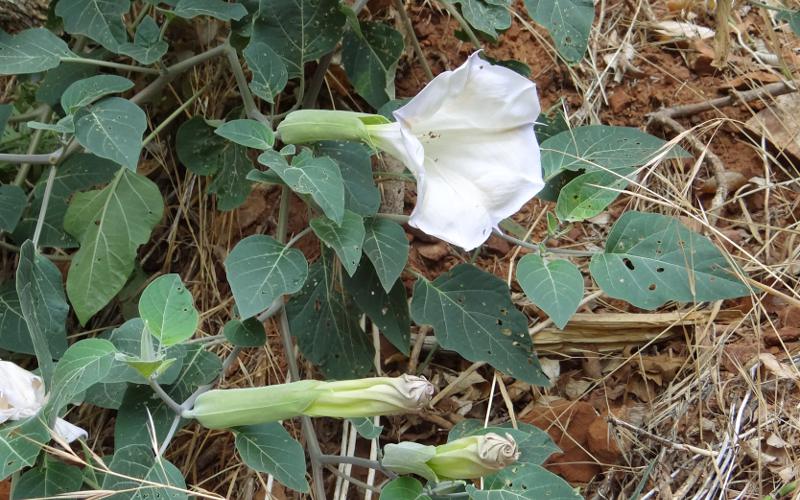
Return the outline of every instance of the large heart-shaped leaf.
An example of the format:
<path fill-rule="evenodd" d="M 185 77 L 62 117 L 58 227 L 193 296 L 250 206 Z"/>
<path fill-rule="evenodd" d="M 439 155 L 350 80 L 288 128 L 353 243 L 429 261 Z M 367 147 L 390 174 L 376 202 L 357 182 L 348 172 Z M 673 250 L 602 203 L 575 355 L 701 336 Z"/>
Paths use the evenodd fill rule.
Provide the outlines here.
<path fill-rule="evenodd" d="M 61 96 L 61 103 L 62 107 L 66 113 L 74 113 L 80 108 L 88 105 L 110 94 L 123 92 L 133 87 L 133 82 L 123 77 L 115 75 L 98 75 L 79 80 L 71 84 Z"/>
<path fill-rule="evenodd" d="M 570 262 L 565 260 L 556 260 L 546 263 L 541 256 L 534 254 L 528 254 L 519 261 L 516 272 L 516 277 L 527 297 L 536 305 L 546 312 L 558 327 L 563 329 L 578 307 L 583 296 L 583 278 L 578 268 Z"/>
<path fill-rule="evenodd" d="M 590 272 L 602 289 L 611 297 L 623 299 L 640 308 L 652 310 L 668 301 L 693 302 L 712 301 L 749 295 L 750 290 L 737 276 L 728 261 L 714 244 L 705 237 L 686 228 L 677 219 L 657 214 L 630 211 L 623 214 L 613 227 L 608 237 L 605 252 L 593 256 L 590 265 Z"/>
<path fill-rule="evenodd" d="M 165 347 L 180 343 L 190 338 L 197 329 L 199 322 L 199 314 L 194 305 L 193 297 L 177 274 L 168 274 L 159 277 L 148 285 L 143 292 L 139 300 L 139 313 L 150 333 Z"/>
<path fill-rule="evenodd" d="M 179 469 L 162 457 L 154 457 L 152 449 L 145 445 L 136 444 L 123 447 L 118 447 L 108 467 L 116 474 L 105 474 L 102 486 L 103 490 L 118 491 L 112 496 L 116 499 L 133 500 L 142 500 L 156 498 L 166 500 L 181 500 L 188 499 L 188 495 L 183 491 L 186 487 L 185 481 Z"/>
<path fill-rule="evenodd" d="M 351 276 L 355 273 L 361 258 L 362 250 L 365 234 L 364 223 L 361 216 L 346 210 L 340 226 L 324 216 L 310 220 L 310 225 L 317 237 L 329 247 L 335 251 L 347 273 Z"/>
<path fill-rule="evenodd" d="M 98 156 L 110 159 L 134 171 L 136 170 L 142 146 L 142 137 L 147 125 L 146 117 L 143 111 L 135 104 L 125 99 L 114 97 L 104 99 L 89 107 L 85 107 L 76 113 L 74 123 L 76 140 L 88 150 Z"/>
<path fill-rule="evenodd" d="M 47 456 L 42 464 L 25 472 L 15 483 L 13 493 L 12 500 L 17 500 L 38 498 L 55 497 L 80 490 L 83 482 L 83 477 L 81 469 L 75 466 L 66 464 Z"/>
<path fill-rule="evenodd" d="M 137 248 L 148 241 L 151 231 L 161 219 L 163 212 L 163 200 L 157 186 L 147 178 L 122 167 L 107 188 L 76 194 L 71 201 L 64 220 L 64 228 L 81 242 L 80 250 L 73 256 L 67 280 L 67 293 L 80 322 L 84 324 L 122 289 L 133 270 Z"/>
<path fill-rule="evenodd" d="M 12 35 L 0 30 L 0 75 L 6 75 L 36 73 L 57 67 L 61 62 L 61 58 L 74 56 L 64 41 L 45 28 L 34 28 Z"/>
<path fill-rule="evenodd" d="M 589 36 L 594 18 L 595 9 L 592 0 L 525 0 L 525 5 L 530 16 L 549 31 L 554 40 L 559 54 L 569 63 L 576 63 L 582 59 L 587 48 Z"/>
<path fill-rule="evenodd" d="M 91 338 L 78 341 L 69 348 L 56 366 L 48 406 L 52 412 L 57 413 L 76 396 L 95 384 L 103 381 L 111 368 L 116 350 L 112 343 L 103 339 Z"/>
<path fill-rule="evenodd" d="M 254 235 L 241 240 L 230 253 L 225 262 L 226 273 L 240 315 L 244 319 L 252 317 L 269 307 L 281 295 L 294 293 L 301 289 L 308 273 L 308 265 L 302 253 L 298 250 L 286 247 L 272 238 L 264 235 Z"/>
<path fill-rule="evenodd" d="M 235 446 L 244 463 L 255 471 L 273 475 L 278 482 L 294 490 L 301 492 L 306 492 L 310 489 L 305 476 L 306 469 L 305 454 L 303 447 L 294 439 L 289 434 L 280 423 L 267 423 L 265 424 L 241 427 L 236 428 Z"/>
<path fill-rule="evenodd" d="M 511 26 L 511 15 L 509 11 L 512 3 L 508 0 L 452 0 L 456 3 L 460 3 L 462 13 L 466 21 L 476 29 L 488 35 L 495 40 L 498 36 L 498 31 L 503 31 L 507 29 Z"/>
<path fill-rule="evenodd" d="M 392 288 L 405 267 L 409 252 L 409 243 L 402 226 L 390 220 L 382 218 L 374 218 L 366 221 L 365 226 L 366 233 L 363 247 L 365 253 L 374 266 L 383 287 L 388 292 Z"/>
<path fill-rule="evenodd" d="M 404 47 L 403 38 L 401 34 L 384 23 L 363 22 L 360 31 L 350 30 L 345 34 L 342 49 L 342 61 L 348 77 L 356 90 L 370 105 L 377 109 L 390 100 L 394 98 L 394 81 L 396 66 Z"/>
<path fill-rule="evenodd" d="M 288 72 L 284 61 L 267 44 L 254 40 L 243 51 L 244 58 L 253 75 L 249 87 L 255 95 L 270 103 L 274 102 L 274 98 L 284 89 L 288 80 Z"/>
<path fill-rule="evenodd" d="M 510 292 L 505 283 L 497 277 L 468 264 L 460 264 L 431 282 L 421 277 L 415 284 L 411 308 L 411 317 L 418 324 L 432 325 L 438 342 L 443 348 L 456 351 L 469 361 L 485 361 L 501 371 L 531 384 L 548 385 L 550 381 L 542 371 L 533 349 L 526 318 L 511 302 Z"/>
<path fill-rule="evenodd" d="M 376 214 L 380 206 L 381 195 L 374 182 L 371 161 L 372 152 L 370 148 L 360 143 L 350 142 L 325 141 L 316 144 L 315 151 L 318 156 L 328 156 L 338 164 L 344 182 L 345 196 L 345 208 L 366 217 Z"/>
<path fill-rule="evenodd" d="M 261 122 L 249 119 L 237 119 L 225 123 L 214 130 L 215 134 L 245 147 L 263 150 L 271 149 L 274 143 L 274 134 L 271 129 Z"/>
<path fill-rule="evenodd" d="M 19 187 L 15 185 L 0 185 L 0 231 L 12 232 L 16 227 L 21 217 L 27 203 L 27 199 L 24 191 Z"/>
<path fill-rule="evenodd" d="M 123 17 L 130 9 L 130 0 L 60 0 L 56 5 L 55 13 L 64 20 L 64 29 L 69 33 L 73 34 L 84 35 L 97 42 L 110 51 L 116 52 L 119 45 L 127 41 L 127 35 L 123 21 Z"/>

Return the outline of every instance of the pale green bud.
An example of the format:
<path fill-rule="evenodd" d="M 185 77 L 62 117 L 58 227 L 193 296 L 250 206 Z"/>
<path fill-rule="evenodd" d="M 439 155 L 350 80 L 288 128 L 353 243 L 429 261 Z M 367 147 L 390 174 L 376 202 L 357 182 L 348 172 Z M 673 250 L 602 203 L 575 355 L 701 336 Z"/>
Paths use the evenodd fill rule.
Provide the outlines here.
<path fill-rule="evenodd" d="M 205 427 L 215 429 L 257 424 L 287 419 L 302 415 L 344 418 L 398 414 L 417 411 L 429 402 L 433 392 L 433 386 L 422 377 L 404 375 L 396 378 L 381 377 L 332 382 L 315 381 L 311 380 L 256 388 L 217 390 L 207 392 L 198 397 L 193 410 L 184 412 L 183 417 L 196 419 Z"/>
<path fill-rule="evenodd" d="M 510 434 L 503 436 L 493 433 L 486 434 L 464 437 L 443 445 L 437 446 L 435 456 L 426 462 L 429 468 L 435 472 L 439 479 L 469 479 L 481 477 L 495 472 L 517 461 L 519 454 L 516 442 Z"/>
<path fill-rule="evenodd" d="M 277 128 L 277 132 L 284 144 L 298 144 L 329 140 L 360 141 L 371 144 L 370 138 L 367 126 L 390 123 L 383 116 L 345 111 L 327 110 L 300 110 L 289 113 Z"/>

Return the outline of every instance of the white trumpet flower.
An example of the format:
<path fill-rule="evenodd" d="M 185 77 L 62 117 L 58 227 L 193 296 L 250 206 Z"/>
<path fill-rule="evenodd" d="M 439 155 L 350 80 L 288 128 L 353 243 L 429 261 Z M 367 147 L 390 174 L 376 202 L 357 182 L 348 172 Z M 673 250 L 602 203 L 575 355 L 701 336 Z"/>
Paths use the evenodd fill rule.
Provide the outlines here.
<path fill-rule="evenodd" d="M 5 361 L 0 361 L 0 424 L 9 420 L 22 420 L 36 415 L 46 402 L 44 385 L 41 378 L 11 362 Z M 89 437 L 85 430 L 59 418 L 56 422 L 53 431 L 67 442 L 71 442 L 77 439 Z"/>
<path fill-rule="evenodd" d="M 533 125 L 541 110 L 535 84 L 512 70 L 486 62 L 475 52 L 459 68 L 439 74 L 416 96 L 394 113 L 395 123 L 380 123 L 380 117 L 355 113 L 303 111 L 290 114 L 278 129 L 283 141 L 288 143 L 332 139 L 353 139 L 367 142 L 403 162 L 417 180 L 417 203 L 408 223 L 426 233 L 469 250 L 485 242 L 501 221 L 515 213 L 544 187 L 540 159 L 540 152 Z"/>

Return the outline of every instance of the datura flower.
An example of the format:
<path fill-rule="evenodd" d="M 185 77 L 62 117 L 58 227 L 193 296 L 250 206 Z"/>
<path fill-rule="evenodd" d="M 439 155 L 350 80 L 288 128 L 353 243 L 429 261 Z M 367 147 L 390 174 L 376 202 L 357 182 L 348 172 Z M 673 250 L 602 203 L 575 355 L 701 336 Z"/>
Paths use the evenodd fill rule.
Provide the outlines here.
<path fill-rule="evenodd" d="M 490 64 L 475 52 L 459 68 L 439 74 L 419 94 L 393 113 L 397 122 L 389 123 L 380 116 L 334 111 L 303 110 L 289 114 L 277 129 L 284 143 L 297 143 L 324 140 L 361 140 L 402 161 L 417 180 L 417 203 L 408 223 L 429 234 L 468 250 L 475 248 L 487 240 L 500 221 L 512 215 L 544 187 L 540 162 L 540 151 L 533 129 L 540 107 L 535 85 L 528 79 L 507 68 Z"/>
<path fill-rule="evenodd" d="M 423 377 L 403 375 L 395 378 L 380 377 L 330 382 L 308 380 L 256 388 L 213 390 L 199 396 L 192 410 L 184 413 L 184 417 L 197 419 L 205 427 L 214 429 L 257 424 L 287 419 L 302 415 L 344 418 L 399 414 L 417 411 L 429 402 L 433 393 L 433 386 Z"/>
<path fill-rule="evenodd" d="M 486 476 L 516 462 L 520 454 L 516 442 L 509 433 L 504 436 L 494 433 L 488 433 L 483 435 L 474 435 L 460 438 L 439 446 L 428 446 L 413 442 L 406 442 L 386 445 L 382 462 L 384 467 L 399 474 L 416 474 L 434 482 L 449 480 L 466 480 Z"/>
<path fill-rule="evenodd" d="M 36 415 L 46 402 L 44 385 L 41 378 L 11 362 L 5 361 L 0 361 L 0 424 L 9 420 L 23 420 Z M 77 439 L 89 437 L 85 430 L 59 418 L 56 422 L 54 428 L 55 433 L 66 441 L 71 442 Z"/>

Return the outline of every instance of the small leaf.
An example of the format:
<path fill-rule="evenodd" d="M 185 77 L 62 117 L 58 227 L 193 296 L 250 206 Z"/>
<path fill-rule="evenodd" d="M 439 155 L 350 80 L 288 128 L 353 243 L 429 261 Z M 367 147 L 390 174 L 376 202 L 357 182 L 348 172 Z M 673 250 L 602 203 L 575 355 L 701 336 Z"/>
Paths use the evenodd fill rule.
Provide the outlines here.
<path fill-rule="evenodd" d="M 271 129 L 262 123 L 249 119 L 237 119 L 225 123 L 214 130 L 214 133 L 224 138 L 246 147 L 263 150 L 267 150 L 271 149 L 274 143 L 274 135 Z"/>
<path fill-rule="evenodd" d="M 418 324 L 432 324 L 437 339 L 442 348 L 456 351 L 469 361 L 486 361 L 497 369 L 525 382 L 540 385 L 549 385 L 549 380 L 541 370 L 538 359 L 533 351 L 526 318 L 512 303 L 508 288 L 502 280 L 469 264 L 459 264 L 432 282 L 420 277 L 415 285 L 411 308 L 412 319 Z"/>
<path fill-rule="evenodd" d="M 157 186 L 147 178 L 121 167 L 110 184 L 103 189 L 76 194 L 72 199 L 64 219 L 64 228 L 81 242 L 81 248 L 73 257 L 67 279 L 67 293 L 80 322 L 84 324 L 98 311 L 104 307 L 124 286 L 133 269 L 138 247 L 148 241 L 151 231 L 161 219 L 163 212 L 163 200 Z"/>
<path fill-rule="evenodd" d="M 345 269 L 350 277 L 354 274 L 360 261 L 365 233 L 363 220 L 359 215 L 346 210 L 340 226 L 338 226 L 328 218 L 322 217 L 315 218 L 310 221 L 310 226 L 321 241 L 336 252 Z"/>
<path fill-rule="evenodd" d="M 123 17 L 130 9 L 130 0 L 59 0 L 55 9 L 55 14 L 64 20 L 64 29 L 69 33 L 77 35 L 84 35 L 99 43 L 105 48 L 113 52 L 117 51 L 119 45 L 127 41 L 127 34 L 123 21 Z"/>
<path fill-rule="evenodd" d="M 36 100 L 55 108 L 59 105 L 61 96 L 68 86 L 77 81 L 95 75 L 99 70 L 97 66 L 87 64 L 71 62 L 64 62 L 56 67 L 47 71 L 39 86 L 36 91 Z"/>
<path fill-rule="evenodd" d="M 337 379 L 348 379 L 362 377 L 370 371 L 374 354 L 373 346 L 368 336 L 360 327 L 357 313 L 351 301 L 333 281 L 330 257 L 324 256 L 311 266 L 306 284 L 300 292 L 293 296 L 286 306 L 291 332 L 296 338 L 299 349 L 306 359 L 319 366 L 326 377 Z"/>
<path fill-rule="evenodd" d="M 61 62 L 61 58 L 74 56 L 64 41 L 45 28 L 34 28 L 26 30 L 14 35 L 8 34 L 0 29 L 0 75 L 7 75 L 37 73 L 57 67 Z"/>
<path fill-rule="evenodd" d="M 192 295 L 182 282 L 180 276 L 176 274 L 168 274 L 159 277 L 150 283 L 143 292 L 139 300 L 139 314 L 144 321 L 146 327 L 161 344 L 166 347 L 180 343 L 192 337 L 199 324 L 199 313 L 195 307 Z"/>
<path fill-rule="evenodd" d="M 26 122 L 27 127 L 34 130 L 43 130 L 52 131 L 61 134 L 70 134 L 74 133 L 74 117 L 71 115 L 67 115 L 58 120 L 56 123 L 48 123 L 33 121 Z"/>
<path fill-rule="evenodd" d="M 558 53 L 569 63 L 577 63 L 582 59 L 586 51 L 595 11 L 592 0 L 525 0 L 526 9 L 533 20 L 547 29 L 554 40 Z"/>
<path fill-rule="evenodd" d="M 381 500 L 430 500 L 429 496 L 424 494 L 424 489 L 422 484 L 418 480 L 411 477 L 398 477 L 385 485 L 381 490 Z"/>
<path fill-rule="evenodd" d="M 90 107 L 79 110 L 75 116 L 75 136 L 79 143 L 91 152 L 101 157 L 111 159 L 135 172 L 142 147 L 142 137 L 147 125 L 145 114 L 137 105 L 125 99 L 112 97 L 100 101 Z"/>
<path fill-rule="evenodd" d="M 69 347 L 57 365 L 55 371 L 48 405 L 53 412 L 57 413 L 75 397 L 93 385 L 104 380 L 111 368 L 116 350 L 110 341 L 95 338 L 81 340 Z"/>
<path fill-rule="evenodd" d="M 83 477 L 81 469 L 75 466 L 66 464 L 50 457 L 46 457 L 43 464 L 25 472 L 14 484 L 12 500 L 18 500 L 51 497 L 55 497 L 67 493 L 79 491 L 82 485 Z"/>
<path fill-rule="evenodd" d="M 27 198 L 24 191 L 18 185 L 0 185 L 0 231 L 12 232 L 16 227 L 21 217 L 27 203 Z"/>
<path fill-rule="evenodd" d="M 141 318 L 132 318 L 103 336 L 113 344 L 118 352 L 111 369 L 104 382 L 110 383 L 127 382 L 125 383 L 147 384 L 146 376 L 125 361 L 140 360 L 145 357 L 142 344 L 144 339 L 150 340 L 152 337 L 149 331 L 145 332 L 144 323 Z M 150 361 L 158 365 L 169 362 L 168 366 L 162 368 L 161 372 L 157 377 L 158 382 L 163 385 L 175 383 L 183 366 L 182 359 L 185 351 L 179 346 L 174 346 L 167 349 L 161 349 L 161 345 L 156 341 L 152 345 L 153 355 L 149 356 Z M 155 352 L 163 352 L 160 357 L 154 355 Z"/>
<path fill-rule="evenodd" d="M 188 495 L 182 491 L 186 489 L 185 481 L 179 469 L 162 457 L 153 457 L 153 451 L 148 446 L 135 444 L 123 447 L 118 447 L 108 467 L 117 474 L 105 474 L 102 486 L 103 490 L 118 491 L 112 496 L 116 499 L 139 500 L 156 498 L 166 500 L 181 500 L 188 499 Z"/>
<path fill-rule="evenodd" d="M 362 417 L 359 417 L 347 419 L 356 430 L 359 436 L 369 440 L 376 439 L 380 436 L 383 430 L 383 426 L 375 425 L 372 418 Z"/>
<path fill-rule="evenodd" d="M 375 215 L 379 208 L 381 200 L 380 192 L 374 182 L 371 161 L 372 152 L 369 147 L 359 143 L 351 142 L 324 141 L 316 144 L 315 151 L 318 156 L 327 156 L 334 160 L 339 166 L 344 183 L 345 193 L 345 208 L 360 215 L 367 217 Z"/>
<path fill-rule="evenodd" d="M 364 22 L 361 26 L 361 34 L 351 30 L 345 34 L 342 47 L 342 63 L 349 79 L 358 93 L 372 106 L 377 109 L 390 100 L 394 98 L 394 85 L 396 66 L 404 47 L 403 35 L 384 23 Z"/>
<path fill-rule="evenodd" d="M 301 289 L 308 273 L 308 265 L 302 253 L 298 250 L 286 247 L 270 237 L 263 235 L 254 235 L 241 240 L 234 248 L 225 261 L 226 274 L 233 293 L 236 304 L 243 319 L 248 319 L 266 309 L 281 295 L 294 293 Z"/>
<path fill-rule="evenodd" d="M 225 338 L 234 345 L 240 347 L 260 347 L 265 345 L 267 339 L 263 324 L 255 318 L 251 318 L 244 321 L 236 320 L 232 320 L 225 324 L 223 331 Z"/>
<path fill-rule="evenodd" d="M 737 277 L 724 255 L 706 237 L 688 230 L 677 219 L 662 215 L 630 211 L 623 214 L 615 224 L 609 235 L 604 252 L 593 256 L 590 265 L 590 271 L 594 279 L 609 296 L 625 300 L 638 307 L 652 311 L 667 301 L 692 302 L 713 301 L 750 295 L 750 289 Z"/>
<path fill-rule="evenodd" d="M 304 149 L 292 159 L 291 167 L 282 156 L 274 151 L 266 151 L 259 156 L 258 160 L 261 164 L 270 167 L 294 191 L 301 194 L 310 194 L 312 198 L 322 209 L 326 216 L 341 225 L 344 212 L 344 185 L 339 168 L 335 161 L 327 157 L 320 157 L 314 158 L 309 149 Z"/>
<path fill-rule="evenodd" d="M 382 218 L 374 218 L 366 221 L 365 228 L 364 252 L 373 264 L 383 287 L 387 292 L 391 290 L 405 267 L 408 257 L 410 246 L 402 226 L 390 220 Z"/>
<path fill-rule="evenodd" d="M 255 95 L 272 104 L 275 98 L 286 86 L 288 79 L 288 74 L 286 66 L 282 59 L 266 44 L 253 40 L 243 51 L 244 58 L 253 75 L 249 87 Z"/>
<path fill-rule="evenodd" d="M 492 39 L 496 39 L 499 35 L 498 31 L 504 31 L 511 26 L 511 15 L 509 11 L 512 3 L 508 0 L 454 0 L 454 3 L 460 3 L 462 13 L 467 22 L 476 29 L 490 36 Z"/>
<path fill-rule="evenodd" d="M 36 416 L 22 421 L 14 421 L 6 423 L 0 428 L 0 479 L 4 480 L 14 473 L 25 467 L 32 466 L 36 460 L 43 445 L 47 444 L 51 439 L 49 430 L 43 421 Z"/>
<path fill-rule="evenodd" d="M 469 483 L 466 487 L 471 499 L 480 500 L 514 500 L 527 499 L 534 500 L 544 498 L 551 500 L 579 500 L 584 497 L 579 495 L 566 481 L 557 475 L 538 465 L 530 463 L 512 464 L 493 475 L 484 478 L 484 489 L 480 490 Z"/>
<path fill-rule="evenodd" d="M 120 45 L 118 50 L 122 54 L 127 55 L 143 65 L 150 65 L 160 60 L 167 51 L 169 47 L 168 43 L 160 38 L 160 29 L 155 20 L 149 16 L 145 16 L 137 27 L 133 43 L 127 42 Z"/>
<path fill-rule="evenodd" d="M 622 168 L 614 171 L 593 171 L 582 174 L 569 181 L 560 191 L 556 208 L 556 213 L 559 219 L 566 222 L 573 222 L 580 221 L 597 216 L 616 199 L 627 186 L 632 175 L 636 169 L 632 168 Z"/>
<path fill-rule="evenodd" d="M 243 5 L 236 3 L 231 3 L 221 0 L 178 0 L 173 12 L 177 16 L 190 19 L 199 16 L 209 16 L 223 21 L 238 20 L 247 15 L 247 11 Z"/>
<path fill-rule="evenodd" d="M 277 481 L 291 489 L 304 493 L 309 491 L 309 486 L 305 476 L 306 470 L 305 453 L 303 447 L 294 439 L 288 433 L 280 423 L 268 423 L 264 424 L 236 428 L 235 446 L 244 463 L 255 471 L 273 475 Z"/>
<path fill-rule="evenodd" d="M 547 264 L 541 256 L 534 254 L 528 254 L 519 261 L 516 272 L 516 277 L 527 297 L 537 306 L 546 312 L 559 329 L 563 329 L 578 307 L 583 296 L 583 278 L 578 268 L 570 262 L 565 260 L 555 260 Z"/>
<path fill-rule="evenodd" d="M 126 91 L 133 87 L 133 82 L 126 78 L 115 75 L 97 75 L 85 79 L 79 80 L 71 84 L 65 91 L 61 97 L 61 105 L 65 112 L 70 114 L 75 113 L 78 109 L 86 106 L 110 94 L 119 93 Z"/>

